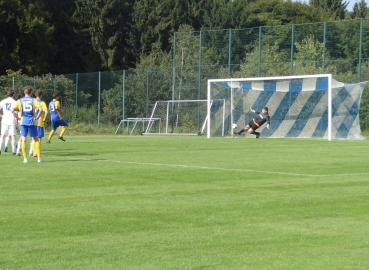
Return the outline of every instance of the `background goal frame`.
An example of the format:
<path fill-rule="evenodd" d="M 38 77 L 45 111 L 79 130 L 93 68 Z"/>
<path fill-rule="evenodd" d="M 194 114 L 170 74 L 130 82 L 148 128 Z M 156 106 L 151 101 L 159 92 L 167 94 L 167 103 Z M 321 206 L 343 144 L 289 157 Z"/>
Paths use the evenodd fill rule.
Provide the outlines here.
<path fill-rule="evenodd" d="M 149 124 L 146 128 L 142 135 L 177 135 L 188 136 L 203 135 L 204 132 L 206 132 L 206 124 L 208 120 L 207 108 L 208 104 L 208 100 L 168 100 L 164 101 L 156 101 L 149 119 Z M 196 126 L 196 131 L 193 127 L 190 132 L 188 132 L 189 128 L 182 127 L 178 127 L 177 124 L 179 122 L 179 118 L 183 118 L 185 114 L 187 117 L 187 122 L 191 122 L 195 124 L 192 127 Z M 190 103 L 195 104 L 201 104 L 202 102 L 203 109 L 198 106 L 193 108 L 191 113 L 182 106 L 181 111 L 178 106 L 183 104 L 181 103 L 186 104 Z M 156 127 L 153 125 L 157 122 L 161 123 L 161 127 Z M 174 129 L 173 117 L 175 117 L 176 124 Z M 150 119 L 160 119 L 160 121 L 150 121 Z M 209 106 L 211 107 L 214 101 L 212 99 Z M 223 102 L 224 106 L 224 100 L 217 100 L 217 102 Z M 161 109 L 161 113 L 157 112 Z"/>

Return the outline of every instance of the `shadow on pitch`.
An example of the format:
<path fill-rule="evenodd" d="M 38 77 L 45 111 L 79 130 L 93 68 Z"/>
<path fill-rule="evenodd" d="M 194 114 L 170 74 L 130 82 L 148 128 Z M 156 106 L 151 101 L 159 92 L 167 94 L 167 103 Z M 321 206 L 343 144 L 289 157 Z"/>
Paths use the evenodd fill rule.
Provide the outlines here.
<path fill-rule="evenodd" d="M 46 156 L 45 161 L 45 162 L 50 163 L 58 162 L 56 163 L 65 162 L 91 162 L 104 161 L 104 159 L 88 159 L 78 158 L 58 159 L 48 160 Z"/>
<path fill-rule="evenodd" d="M 51 150 L 42 150 L 42 156 L 49 156 L 47 155 L 53 156 L 57 156 L 74 157 L 78 156 L 83 157 L 90 157 L 99 155 L 97 154 L 92 154 L 91 152 L 87 153 L 83 152 L 74 152 L 73 149 L 65 149 L 61 150 L 57 150 L 59 151 Z"/>

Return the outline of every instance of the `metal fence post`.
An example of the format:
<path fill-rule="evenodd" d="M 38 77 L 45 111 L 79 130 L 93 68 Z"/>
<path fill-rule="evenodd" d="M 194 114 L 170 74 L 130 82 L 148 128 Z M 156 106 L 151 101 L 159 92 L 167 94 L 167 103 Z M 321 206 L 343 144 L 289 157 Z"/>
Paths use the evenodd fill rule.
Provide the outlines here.
<path fill-rule="evenodd" d="M 198 72 L 198 94 L 197 99 L 199 100 L 201 95 L 200 90 L 201 92 L 201 81 L 202 73 L 201 75 L 202 59 L 202 32 L 200 29 L 199 38 L 199 55 Z M 200 125 L 200 112 L 198 107 L 198 114 L 197 125 L 197 129 L 199 129 Z"/>
<path fill-rule="evenodd" d="M 148 69 L 146 73 L 147 73 L 146 76 L 146 107 L 145 116 L 147 119 L 148 115 L 148 105 L 149 99 L 148 101 L 149 91 L 149 79 L 150 69 Z"/>
<path fill-rule="evenodd" d="M 322 64 L 322 71 L 323 75 L 325 71 L 325 63 L 326 47 L 326 34 L 327 24 L 328 23 L 324 22 L 323 39 L 323 47 Z"/>
<path fill-rule="evenodd" d="M 362 81 L 361 80 L 362 57 L 362 51 L 363 35 L 363 18 L 360 18 L 360 33 L 359 50 L 359 55 L 358 72 L 358 82 Z"/>
<path fill-rule="evenodd" d="M 262 28 L 263 27 L 259 26 L 259 37 L 258 52 L 258 77 L 260 77 L 261 69 L 261 49 L 262 33 Z"/>
<path fill-rule="evenodd" d="M 123 74 L 122 93 L 123 98 L 122 103 L 122 119 L 125 119 L 125 82 L 126 72 L 127 71 L 123 70 Z"/>
<path fill-rule="evenodd" d="M 176 99 L 175 98 L 175 77 L 176 61 L 176 32 L 174 32 L 173 41 L 173 60 L 172 67 L 173 71 L 172 78 L 172 100 Z"/>
<path fill-rule="evenodd" d="M 101 107 L 100 100 L 101 96 L 100 98 L 101 84 L 101 71 L 99 71 L 99 76 L 98 91 L 98 127 L 100 127 L 100 109 Z"/>
<path fill-rule="evenodd" d="M 292 24 L 291 35 L 291 43 L 290 60 L 290 75 L 293 75 L 293 66 L 294 50 L 294 34 L 295 26 L 296 25 Z"/>
<path fill-rule="evenodd" d="M 229 35 L 228 48 L 228 76 L 230 79 L 231 75 L 231 64 L 232 48 L 232 30 L 230 27 L 229 31 Z"/>
<path fill-rule="evenodd" d="M 201 80 L 201 74 L 202 58 L 202 32 L 200 29 L 199 48 L 199 56 L 198 73 L 198 99 L 200 99 Z"/>
<path fill-rule="evenodd" d="M 78 97 L 78 73 L 76 73 L 76 93 L 75 108 L 75 113 L 76 117 L 78 113 L 78 99 L 77 101 Z"/>

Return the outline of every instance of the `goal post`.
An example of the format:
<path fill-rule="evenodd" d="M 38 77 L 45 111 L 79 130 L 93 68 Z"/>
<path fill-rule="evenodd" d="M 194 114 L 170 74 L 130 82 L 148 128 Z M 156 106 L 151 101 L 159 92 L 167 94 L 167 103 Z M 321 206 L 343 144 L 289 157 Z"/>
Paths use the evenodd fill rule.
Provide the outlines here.
<path fill-rule="evenodd" d="M 207 138 L 228 136 L 233 137 L 232 123 L 240 128 L 244 127 L 255 115 L 249 109 L 261 110 L 265 106 L 269 108 L 269 114 L 271 118 L 270 131 L 263 126 L 257 131 L 261 132 L 261 137 L 280 138 L 322 138 L 330 140 L 335 139 L 353 139 L 360 140 L 365 139 L 361 132 L 359 119 L 360 99 L 366 82 L 350 84 L 345 84 L 332 78 L 332 74 L 318 74 L 316 75 L 284 76 L 272 77 L 209 79 L 207 85 L 207 111 L 209 118 L 207 125 Z M 210 101 L 214 99 L 225 99 L 224 108 L 218 108 L 224 111 L 224 121 L 218 117 L 219 113 L 210 107 Z M 220 126 L 226 126 L 223 136 L 218 131 Z"/>
<path fill-rule="evenodd" d="M 207 107 L 207 100 L 169 100 L 165 101 L 156 101 L 149 119 L 159 119 L 159 121 L 150 121 L 142 135 L 184 135 L 188 136 L 195 135 L 203 135 L 206 131 L 206 124 L 208 120 Z M 211 100 L 209 107 L 213 106 L 224 107 L 224 100 Z"/>

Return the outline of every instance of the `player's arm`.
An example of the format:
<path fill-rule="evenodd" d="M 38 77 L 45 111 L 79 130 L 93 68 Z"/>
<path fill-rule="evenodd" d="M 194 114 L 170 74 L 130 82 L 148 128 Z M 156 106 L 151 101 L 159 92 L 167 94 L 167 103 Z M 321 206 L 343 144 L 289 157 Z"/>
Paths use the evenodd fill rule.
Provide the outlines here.
<path fill-rule="evenodd" d="M 42 111 L 43 111 L 41 105 L 40 108 L 39 106 L 37 110 L 38 112 L 38 113 L 35 118 L 36 120 L 40 118 Z"/>
<path fill-rule="evenodd" d="M 52 111 L 50 107 L 50 105 L 49 103 L 48 110 L 49 111 L 51 112 Z M 52 114 L 50 112 L 50 121 L 52 121 Z"/>
<path fill-rule="evenodd" d="M 36 112 L 38 112 L 37 115 L 34 116 L 36 120 L 39 119 L 41 114 L 43 110 L 42 111 L 42 107 L 35 99 L 33 104 L 34 108 L 34 112 L 38 111 Z"/>
<path fill-rule="evenodd" d="M 256 114 L 259 114 L 260 112 L 261 111 L 254 110 L 251 108 L 250 107 L 250 111 Z"/>
<path fill-rule="evenodd" d="M 45 103 L 41 103 L 42 105 L 41 104 L 44 114 L 43 119 L 44 123 L 46 120 L 47 114 L 48 116 L 48 111 L 47 107 Z"/>
<path fill-rule="evenodd" d="M 61 106 L 59 101 L 56 101 L 55 104 L 55 108 L 57 111 L 58 112 L 60 113 L 58 114 L 62 113 L 62 111 Z"/>
<path fill-rule="evenodd" d="M 20 110 L 20 103 L 18 99 L 12 108 L 11 111 L 14 116 L 17 120 L 18 121 L 19 121 L 21 116 L 20 117 L 18 113 Z"/>
<path fill-rule="evenodd" d="M 270 128 L 270 118 L 271 117 L 267 116 L 267 124 L 266 126 L 269 130 Z"/>
<path fill-rule="evenodd" d="M 12 109 L 12 113 L 18 122 L 20 120 L 20 116 L 19 118 L 17 111 L 13 111 Z"/>

